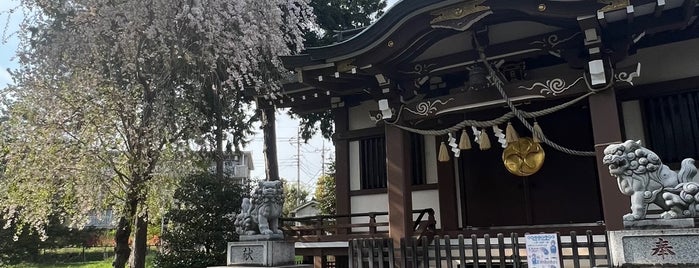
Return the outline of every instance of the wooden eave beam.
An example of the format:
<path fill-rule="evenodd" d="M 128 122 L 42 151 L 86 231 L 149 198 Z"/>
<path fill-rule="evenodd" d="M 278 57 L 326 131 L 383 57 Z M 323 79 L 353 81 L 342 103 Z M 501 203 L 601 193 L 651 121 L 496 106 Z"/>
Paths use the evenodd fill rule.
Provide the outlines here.
<path fill-rule="evenodd" d="M 298 54 L 300 55 L 286 56 L 280 56 L 280 60 L 281 59 L 285 68 L 293 70 L 293 69 L 302 67 L 307 66 L 321 65 L 325 63 L 323 60 L 314 59 L 308 54 Z"/>
<path fill-rule="evenodd" d="M 287 96 L 279 97 L 275 99 L 259 99 L 259 102 L 269 106 L 274 106 L 278 108 L 291 108 L 299 106 L 301 107 L 330 106 L 331 97 L 327 96 L 312 97 L 302 98 L 291 97 Z"/>
<path fill-rule="evenodd" d="M 514 61 L 539 55 L 551 54 L 563 58 L 569 62 L 583 59 L 577 59 L 571 58 L 578 55 L 578 51 L 584 49 L 582 44 L 583 36 L 580 30 L 563 30 L 527 38 L 489 46 L 484 50 L 490 59 L 501 59 Z M 436 58 L 415 62 L 406 62 L 395 67 L 397 73 L 402 75 L 401 79 L 414 79 L 429 75 L 440 75 L 451 72 L 454 68 L 463 68 L 478 61 L 480 56 L 473 50 L 469 50 Z M 645 31 L 655 32 L 679 29 L 686 26 L 686 22 L 678 20 L 677 16 L 664 16 L 660 18 L 654 18 L 650 16 L 645 16 L 640 18 L 636 17 L 635 22 L 630 30 L 629 34 L 639 33 Z M 546 42 L 556 35 L 559 43 Z M 609 27 L 619 28 L 616 23 Z M 583 67 L 578 64 L 571 64 L 576 67 Z M 573 53 L 564 53 L 568 49 Z M 667 15 L 673 15 L 666 10 Z M 629 31 L 628 26 L 623 28 Z"/>
<path fill-rule="evenodd" d="M 680 8 L 682 9 L 663 10 L 663 16 L 659 17 L 650 16 L 636 17 L 632 26 L 633 31 L 638 32 L 645 31 L 649 35 L 668 31 L 681 30 L 687 27 L 691 18 L 697 12 L 697 8 Z"/>
<path fill-rule="evenodd" d="M 472 90 L 440 97 L 428 99 L 413 103 L 407 104 L 402 107 L 402 119 L 406 121 L 429 120 L 446 114 L 465 111 L 471 109 L 480 109 L 505 105 L 504 101 L 496 89 L 492 87 L 478 90 Z M 584 79 L 588 79 L 582 70 L 566 69 L 551 75 L 539 75 L 543 78 L 533 80 L 519 81 L 505 85 L 505 90 L 511 99 L 517 101 L 532 101 L 551 100 L 582 95 L 590 91 Z M 625 88 L 633 85 L 633 79 L 638 76 L 637 72 L 637 65 L 616 69 L 617 76 L 614 78 L 615 88 Z"/>
<path fill-rule="evenodd" d="M 350 58 L 355 59 L 355 66 L 373 66 L 366 70 L 370 73 L 385 73 L 390 67 L 410 61 L 421 54 L 435 42 L 447 36 L 462 32 L 441 27 L 431 21 L 436 17 L 428 11 L 421 14 L 414 15 L 400 26 L 390 25 L 381 25 L 385 20 L 381 20 L 361 35 L 371 35 L 376 39 L 372 39 L 367 36 L 358 36 L 346 42 L 323 48 L 309 48 L 307 54 L 282 58 L 287 67 L 323 66 L 318 64 L 330 64 L 334 61 L 342 61 Z M 627 11 L 623 0 L 612 0 L 609 4 L 590 1 L 577 1 L 573 2 L 563 1 L 548 1 L 542 4 L 545 8 L 541 10 L 541 1 L 527 0 L 518 1 L 491 1 L 481 4 L 488 7 L 493 14 L 483 18 L 482 23 L 490 25 L 513 20 L 526 20 L 565 27 L 575 27 L 577 18 L 583 16 L 594 16 L 603 10 L 603 24 L 607 13 L 616 14 Z M 662 9 L 666 9 L 662 3 L 658 5 L 658 0 L 627 0 L 631 5 L 638 6 L 651 4 L 656 6 L 656 15 Z M 367 49 L 366 45 L 359 45 L 355 43 L 360 39 L 375 46 L 360 54 L 353 52 L 359 49 Z M 687 14 L 693 14 L 693 3 L 696 4 L 696 0 L 686 0 L 684 6 Z M 636 20 L 639 16 L 632 12 L 628 19 Z M 410 5 L 415 3 L 405 3 L 404 9 L 411 9 Z M 692 15 L 684 15 L 685 21 Z M 385 28 L 383 33 L 376 28 Z M 385 17 L 391 17 L 389 12 Z"/>
<path fill-rule="evenodd" d="M 322 91 L 331 91 L 332 95 L 352 94 L 365 88 L 376 86 L 376 80 L 373 76 L 358 72 L 353 74 L 344 72 L 338 72 L 334 69 L 328 68 L 323 69 L 302 71 L 302 83 L 316 88 Z"/>
<path fill-rule="evenodd" d="M 373 75 L 367 73 L 361 69 L 357 68 L 351 68 L 347 70 L 340 70 L 347 67 L 336 67 L 341 63 L 329 63 L 330 67 L 306 70 L 301 70 L 301 82 L 305 82 L 314 80 L 323 81 L 327 79 L 343 80 L 362 80 L 371 79 Z"/>
<path fill-rule="evenodd" d="M 296 103 L 300 105 L 280 106 L 286 108 L 291 108 L 296 114 L 303 115 L 319 112 L 324 112 L 330 110 L 330 100 L 329 100 L 304 103 Z"/>
<path fill-rule="evenodd" d="M 526 20 L 564 27 L 575 27 L 577 18 L 583 16 L 594 16 L 599 13 L 612 13 L 625 12 L 626 5 L 640 6 L 650 4 L 657 5 L 657 0 L 621 0 L 595 1 L 557 1 L 521 0 L 516 1 L 504 0 L 496 0 L 479 3 L 480 7 L 485 7 L 493 14 L 483 17 L 472 18 L 467 15 L 460 18 L 449 19 L 438 22 L 432 22 L 438 16 L 430 13 L 438 10 L 451 8 L 455 10 L 468 3 L 456 3 L 451 6 L 445 6 L 445 2 L 433 0 L 407 1 L 400 2 L 372 26 L 353 38 L 341 43 L 326 47 L 307 49 L 305 56 L 292 59 L 284 59 L 285 65 L 297 67 L 310 65 L 316 63 L 339 61 L 360 56 L 370 56 L 360 60 L 365 63 L 401 61 L 413 56 L 409 54 L 417 54 L 424 46 L 418 37 L 425 36 L 436 28 L 449 29 L 444 23 L 458 25 L 452 27 L 454 33 L 471 29 L 459 28 L 459 24 L 470 24 L 482 20 L 489 24 L 515 20 Z M 401 56 L 400 48 L 412 47 L 413 51 Z M 686 0 L 692 2 L 696 0 Z"/>
<path fill-rule="evenodd" d="M 683 21 L 684 21 L 686 25 L 694 15 L 696 12 L 697 4 L 697 0 L 685 0 L 682 8 L 684 11 Z"/>
<path fill-rule="evenodd" d="M 563 50 L 580 48 L 582 43 L 582 34 L 577 30 L 563 30 L 499 44 L 492 45 L 485 48 L 485 53 L 493 60 L 517 60 L 538 55 L 558 54 Z M 425 75 L 438 75 L 450 72 L 457 68 L 463 69 L 468 66 L 480 60 L 478 53 L 474 50 L 468 50 L 440 57 L 416 62 L 404 63 L 396 67 L 398 73 L 405 75 L 402 77 L 408 79 L 421 77 Z"/>
<path fill-rule="evenodd" d="M 661 16 L 665 7 L 666 3 L 666 0 L 656 0 L 656 4 L 655 8 L 654 15 L 656 18 Z"/>
<path fill-rule="evenodd" d="M 373 75 L 364 74 L 363 72 L 358 72 L 353 74 L 345 72 L 340 72 L 329 69 L 321 69 L 323 70 L 305 71 L 303 72 L 304 82 L 313 81 L 343 83 L 365 82 L 374 79 Z"/>
<path fill-rule="evenodd" d="M 423 15 L 409 22 L 386 38 L 386 41 L 381 45 L 371 50 L 356 57 L 356 64 L 359 66 L 365 66 L 369 65 L 376 66 L 378 62 L 382 65 L 393 65 L 398 62 L 408 60 L 418 56 L 427 49 L 434 43 L 448 36 L 459 33 L 458 32 L 441 29 L 434 29 L 429 25 L 430 17 Z"/>
<path fill-rule="evenodd" d="M 304 84 L 320 89 L 319 92 L 331 91 L 331 96 L 348 96 L 360 93 L 367 88 L 379 88 L 372 74 L 381 73 L 390 77 L 402 85 L 413 85 L 412 80 L 451 73 L 457 68 L 462 68 L 477 61 L 480 57 L 473 50 L 461 52 L 446 56 L 412 63 L 407 63 L 428 49 L 430 45 L 446 35 L 459 33 L 458 31 L 438 30 L 431 29 L 429 21 L 432 17 L 426 13 L 415 18 L 396 30 L 391 36 L 402 38 L 394 40 L 392 49 L 387 43 L 382 47 L 353 59 L 351 65 L 364 67 L 354 68 L 351 72 L 338 72 L 340 63 L 324 63 L 326 67 L 303 70 L 302 75 Z M 582 38 L 581 30 L 562 30 L 554 32 L 500 44 L 491 45 L 486 48 L 486 54 L 492 59 L 518 60 L 542 55 L 551 54 L 563 58 L 576 68 L 583 67 L 579 64 L 587 62 L 587 58 L 581 58 Z M 687 20 L 696 13 L 696 0 L 685 0 L 682 8 L 666 9 L 655 0 L 634 0 L 633 5 L 656 4 L 656 10 L 663 7 L 662 16 L 656 18 L 652 15 L 634 16 L 633 23 L 629 25 L 627 21 L 618 21 L 610 24 L 601 31 L 626 28 L 625 33 L 629 35 L 644 32 L 650 34 L 683 28 L 687 26 Z M 546 2 L 546 11 L 535 10 L 534 1 L 523 0 L 505 5 L 500 1 L 491 3 L 491 9 L 502 12 L 519 12 L 520 16 L 524 14 L 534 20 L 552 21 L 558 19 L 568 19 L 606 5 L 600 4 L 591 5 L 587 3 L 583 9 L 576 9 L 580 2 Z M 310 55 L 304 55 L 296 58 L 300 61 L 307 60 L 309 64 L 321 62 Z M 624 53 L 613 58 L 622 60 L 628 52 L 628 45 L 617 45 Z M 397 47 L 410 39 L 420 35 L 424 36 L 401 48 Z M 375 61 L 389 58 L 380 65 L 370 61 L 370 57 Z M 419 87 L 406 88 L 411 92 L 418 91 Z M 627 10 L 619 9 L 607 12 L 627 12 Z M 554 35 L 558 36 L 557 40 L 549 39 Z M 441 33 L 437 39 L 435 33 Z"/>

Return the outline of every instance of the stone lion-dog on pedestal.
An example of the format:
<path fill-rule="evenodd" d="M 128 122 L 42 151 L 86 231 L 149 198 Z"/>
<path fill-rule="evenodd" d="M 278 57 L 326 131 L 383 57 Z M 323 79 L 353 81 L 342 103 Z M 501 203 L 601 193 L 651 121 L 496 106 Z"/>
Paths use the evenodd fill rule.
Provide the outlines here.
<path fill-rule="evenodd" d="M 623 221 L 633 221 L 645 219 L 649 204 L 656 204 L 664 211 L 660 216 L 665 219 L 694 217 L 698 215 L 699 205 L 699 184 L 692 180 L 697 173 L 697 169 L 692 158 L 684 159 L 681 163 L 681 168 L 678 173 L 672 170 L 667 166 L 663 164 L 659 156 L 650 150 L 642 146 L 640 142 L 630 140 L 620 144 L 612 144 L 605 148 L 604 153 L 603 163 L 609 166 L 609 171 L 612 176 L 616 177 L 619 189 L 622 193 L 631 197 L 631 213 L 624 215 Z"/>
<path fill-rule="evenodd" d="M 279 227 L 279 218 L 281 218 L 284 199 L 282 181 L 260 181 L 251 199 L 247 198 L 243 198 L 241 213 L 237 215 L 235 222 L 236 232 L 240 235 L 255 235 L 260 234 L 264 235 L 283 234 Z"/>

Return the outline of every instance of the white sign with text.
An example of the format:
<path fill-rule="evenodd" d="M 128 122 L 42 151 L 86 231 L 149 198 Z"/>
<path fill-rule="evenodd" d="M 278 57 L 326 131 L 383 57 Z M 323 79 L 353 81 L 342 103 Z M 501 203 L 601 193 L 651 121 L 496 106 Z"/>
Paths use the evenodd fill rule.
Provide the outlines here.
<path fill-rule="evenodd" d="M 561 268 L 561 258 L 559 254 L 559 248 L 557 234 L 529 234 L 525 236 L 527 253 L 527 262 L 529 268 Z"/>

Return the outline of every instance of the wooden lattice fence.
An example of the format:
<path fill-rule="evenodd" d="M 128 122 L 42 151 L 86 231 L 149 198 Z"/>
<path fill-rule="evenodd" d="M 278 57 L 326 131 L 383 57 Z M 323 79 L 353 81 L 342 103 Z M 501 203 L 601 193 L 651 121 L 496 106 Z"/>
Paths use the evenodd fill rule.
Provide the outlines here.
<path fill-rule="evenodd" d="M 351 241 L 349 247 L 349 266 L 362 268 L 367 267 L 371 268 L 378 267 L 382 268 L 403 267 L 417 268 L 421 267 L 454 268 L 479 267 L 495 268 L 514 267 L 526 267 L 527 256 L 524 236 L 520 236 L 516 233 L 511 233 L 508 237 L 500 233 L 494 236 L 489 235 L 465 237 L 461 235 L 455 238 L 447 236 L 442 236 L 402 239 L 399 248 L 394 247 L 392 240 L 388 239 L 356 239 Z M 591 230 L 579 236 L 575 231 L 565 236 L 558 235 L 559 252 L 561 259 L 561 268 L 605 267 L 608 263 L 607 239 L 605 235 L 594 235 Z"/>

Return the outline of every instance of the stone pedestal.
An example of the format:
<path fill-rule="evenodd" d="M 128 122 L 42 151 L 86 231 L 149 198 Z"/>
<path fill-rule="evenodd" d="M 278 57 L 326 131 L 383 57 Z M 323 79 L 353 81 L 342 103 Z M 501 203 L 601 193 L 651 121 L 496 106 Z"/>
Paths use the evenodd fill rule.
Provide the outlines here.
<path fill-rule="evenodd" d="M 634 229 L 673 229 L 696 228 L 695 223 L 693 218 L 682 218 L 680 219 L 648 219 L 632 221 L 623 221 L 624 229 L 629 230 Z"/>
<path fill-rule="evenodd" d="M 284 239 L 284 238 L 283 234 L 258 234 L 254 235 L 240 235 L 239 237 L 239 241 L 280 241 Z"/>
<path fill-rule="evenodd" d="M 279 241 L 245 241 L 241 242 L 228 242 L 227 263 L 228 266 L 251 266 L 274 267 L 294 265 L 295 261 L 295 248 L 293 242 Z"/>
<path fill-rule="evenodd" d="M 632 230 L 610 231 L 608 233 L 610 257 L 613 267 L 699 267 L 699 228 L 685 228 L 683 229 L 644 229 Z"/>

